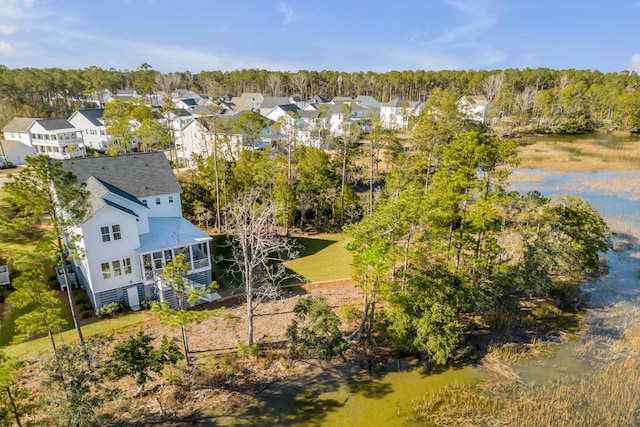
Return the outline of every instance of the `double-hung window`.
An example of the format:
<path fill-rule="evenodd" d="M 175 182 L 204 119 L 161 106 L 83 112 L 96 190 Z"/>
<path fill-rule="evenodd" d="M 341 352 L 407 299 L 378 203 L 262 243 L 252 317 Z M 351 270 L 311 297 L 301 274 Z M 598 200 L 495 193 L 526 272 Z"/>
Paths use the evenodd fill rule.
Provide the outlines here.
<path fill-rule="evenodd" d="M 101 268 L 103 276 L 103 279 L 108 279 L 111 277 L 111 273 L 110 264 L 107 262 L 101 264 Z"/>
<path fill-rule="evenodd" d="M 100 227 L 101 234 L 103 242 L 108 242 L 112 240 L 122 240 L 121 228 L 119 224 L 116 224 L 111 226 L 104 226 Z"/>
<path fill-rule="evenodd" d="M 107 226 L 102 226 L 101 229 L 102 240 L 103 242 L 107 242 L 111 240 L 109 229 L 109 227 Z"/>
<path fill-rule="evenodd" d="M 121 232 L 120 225 L 118 224 L 112 226 L 112 232 L 114 241 L 115 240 L 120 240 L 121 238 Z"/>

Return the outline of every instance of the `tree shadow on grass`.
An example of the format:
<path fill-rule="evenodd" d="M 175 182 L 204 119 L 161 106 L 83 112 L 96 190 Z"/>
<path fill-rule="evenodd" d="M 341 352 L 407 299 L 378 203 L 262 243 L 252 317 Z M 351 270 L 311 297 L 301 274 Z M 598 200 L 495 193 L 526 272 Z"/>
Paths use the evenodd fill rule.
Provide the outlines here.
<path fill-rule="evenodd" d="M 337 241 L 333 240 L 322 239 L 316 238 L 298 237 L 294 239 L 297 243 L 297 247 L 299 252 L 299 256 L 300 258 L 309 256 L 313 255 L 330 246 L 330 245 L 338 243 Z"/>

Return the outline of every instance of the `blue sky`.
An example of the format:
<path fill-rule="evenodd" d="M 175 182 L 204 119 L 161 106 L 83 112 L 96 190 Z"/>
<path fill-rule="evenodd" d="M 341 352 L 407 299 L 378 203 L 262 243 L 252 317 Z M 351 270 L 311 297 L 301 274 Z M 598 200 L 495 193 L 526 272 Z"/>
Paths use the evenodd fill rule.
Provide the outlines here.
<path fill-rule="evenodd" d="M 0 0 L 0 63 L 10 68 L 22 67 L 80 69 L 92 66 L 133 70 L 145 62 L 160 72 L 218 70 L 226 71 L 247 68 L 288 71 L 307 70 L 367 71 L 468 69 L 485 70 L 512 68 L 595 69 L 605 72 L 640 69 L 640 0 L 350 0 L 21 0 Z"/>

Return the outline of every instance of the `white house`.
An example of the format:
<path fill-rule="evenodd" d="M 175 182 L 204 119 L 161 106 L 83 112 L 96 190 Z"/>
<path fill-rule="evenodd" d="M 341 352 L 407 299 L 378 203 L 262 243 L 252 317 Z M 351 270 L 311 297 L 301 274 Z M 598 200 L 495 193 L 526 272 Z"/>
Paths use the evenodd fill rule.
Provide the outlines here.
<path fill-rule="evenodd" d="M 18 165 L 26 165 L 26 157 L 35 155 L 35 150 L 30 146 L 24 144 L 18 141 L 1 139 L 0 142 L 0 168 L 2 168 L 11 165 L 17 166 Z"/>
<path fill-rule="evenodd" d="M 74 232 L 79 238 L 78 244 L 84 255 L 83 259 L 74 262 L 78 281 L 87 292 L 94 307 L 98 308 L 107 303 L 124 301 L 133 309 L 138 309 L 141 299 L 162 299 L 175 304 L 175 297 L 160 281 L 159 276 L 165 264 L 181 253 L 185 254 L 190 267 L 188 277 L 191 286 L 207 287 L 212 281 L 211 269 L 212 265 L 210 243 L 211 237 L 182 217 L 180 195 L 181 189 L 164 153 L 151 153 L 116 156 L 102 156 L 62 160 L 62 167 L 75 175 L 79 184 L 85 184 L 89 194 L 90 211 L 88 217 Z M 217 294 L 209 294 L 206 300 L 215 298 Z"/>
<path fill-rule="evenodd" d="M 45 154 L 54 159 L 63 159 L 79 157 L 84 154 L 84 143 L 81 132 L 65 119 L 35 119 L 28 128 L 32 146 L 37 154 Z"/>
<path fill-rule="evenodd" d="M 468 119 L 484 123 L 487 117 L 489 107 L 489 103 L 486 97 L 482 95 L 476 95 L 472 96 L 463 96 L 458 102 L 458 110 L 465 114 Z"/>
<path fill-rule="evenodd" d="M 250 136 L 237 131 L 235 123 L 245 114 L 255 114 L 247 110 L 231 116 L 219 116 L 214 119 L 199 117 L 188 122 L 176 136 L 176 154 L 182 165 L 191 165 L 194 155 L 206 157 L 214 154 L 214 143 L 217 143 L 218 155 L 229 161 L 236 161 L 239 157 L 241 150 L 259 147 L 261 141 L 269 132 L 264 128 L 256 140 L 252 140 Z M 214 127 L 217 123 L 219 128 Z"/>
<path fill-rule="evenodd" d="M 380 124 L 384 127 L 390 129 L 408 129 L 410 117 L 417 117 L 421 112 L 424 107 L 424 103 L 406 101 L 401 98 L 396 98 L 388 102 L 380 104 Z"/>
<path fill-rule="evenodd" d="M 4 135 L 4 139 L 12 141 L 17 141 L 27 146 L 31 146 L 31 138 L 29 132 L 29 128 L 35 119 L 33 118 L 15 117 L 1 129 Z"/>
<path fill-rule="evenodd" d="M 33 118 L 15 117 L 1 129 L 5 138 L 0 142 L 0 154 L 3 158 L 3 165 L 6 160 L 16 165 L 23 164 L 26 156 L 36 154 L 32 146 L 29 128 L 35 119 Z"/>
<path fill-rule="evenodd" d="M 102 118 L 104 111 L 103 107 L 96 109 L 76 110 L 70 117 L 68 121 L 81 132 L 85 146 L 104 151 L 108 149 L 110 137 L 107 135 L 105 123 L 104 119 Z"/>

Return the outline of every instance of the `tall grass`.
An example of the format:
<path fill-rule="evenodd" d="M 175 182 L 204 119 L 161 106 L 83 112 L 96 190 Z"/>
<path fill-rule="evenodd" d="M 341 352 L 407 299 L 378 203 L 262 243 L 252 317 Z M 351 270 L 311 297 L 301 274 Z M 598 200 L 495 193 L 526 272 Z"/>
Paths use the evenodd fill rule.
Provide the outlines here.
<path fill-rule="evenodd" d="M 414 409 L 417 418 L 435 426 L 553 426 L 634 426 L 640 424 L 640 332 L 639 307 L 620 304 L 611 310 L 586 320 L 590 328 L 583 338 L 584 344 L 577 348 L 581 355 L 595 361 L 597 367 L 591 372 L 579 375 L 566 376 L 540 385 L 524 384 L 511 368 L 492 353 L 485 359 L 485 366 L 494 378 L 479 385 L 452 385 L 437 393 L 414 399 Z M 515 355 L 508 356 L 515 360 L 519 360 L 520 352 L 514 351 Z"/>
<path fill-rule="evenodd" d="M 543 169 L 558 172 L 590 172 L 602 170 L 627 171 L 638 169 L 640 164 L 640 144 L 636 141 L 622 141 L 604 145 L 597 139 L 584 139 L 572 141 L 543 140 L 528 144 L 522 144 L 518 150 L 519 156 L 522 160 L 521 168 Z"/>

